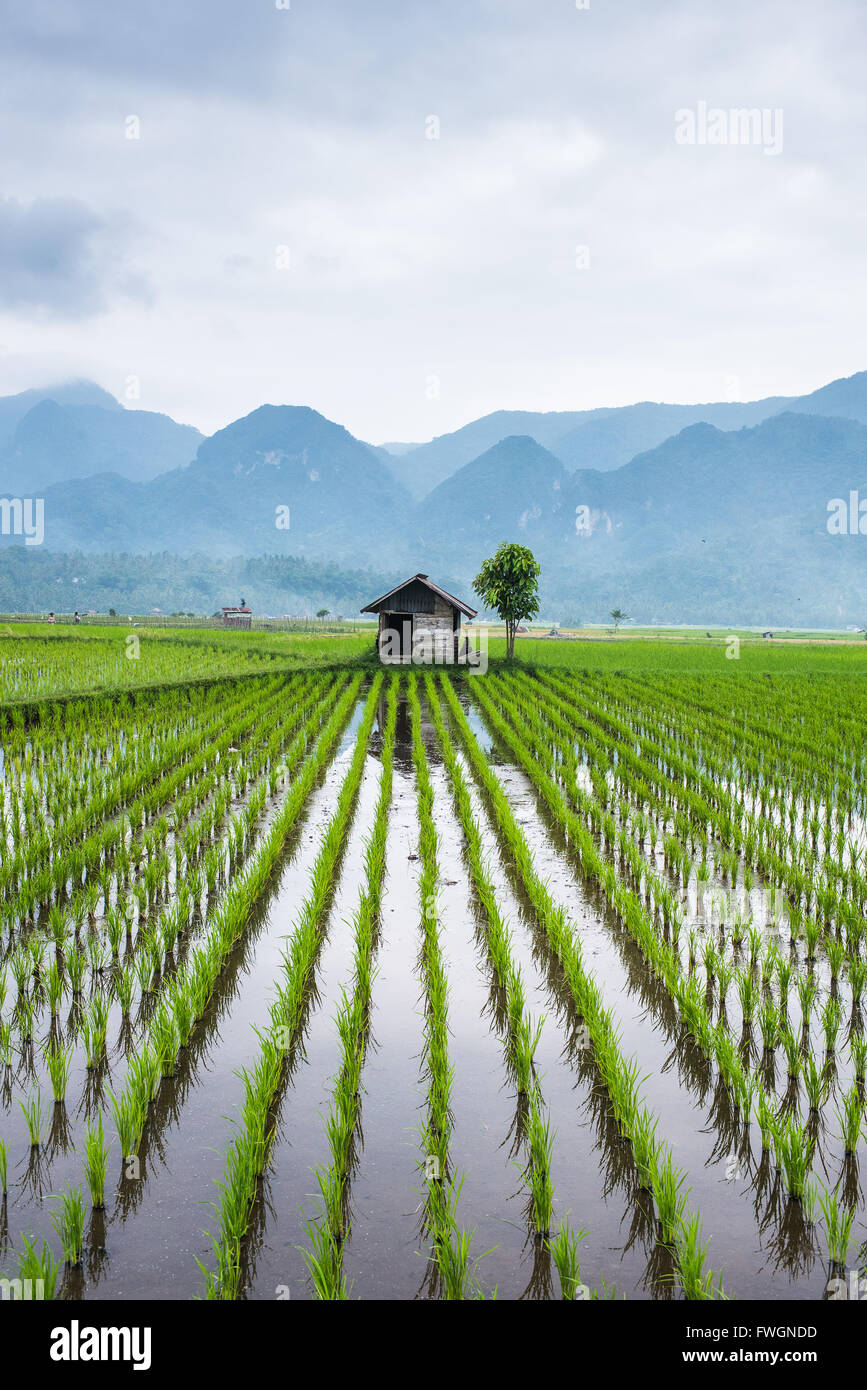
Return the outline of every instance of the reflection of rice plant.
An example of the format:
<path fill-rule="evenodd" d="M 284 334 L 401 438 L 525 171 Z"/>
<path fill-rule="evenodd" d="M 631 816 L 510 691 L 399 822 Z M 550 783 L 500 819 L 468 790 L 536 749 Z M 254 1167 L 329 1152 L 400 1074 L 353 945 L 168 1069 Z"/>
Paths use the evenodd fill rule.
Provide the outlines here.
<path fill-rule="evenodd" d="M 5 1199 L 7 1193 L 8 1147 L 6 1141 L 0 1140 L 0 1197 Z"/>

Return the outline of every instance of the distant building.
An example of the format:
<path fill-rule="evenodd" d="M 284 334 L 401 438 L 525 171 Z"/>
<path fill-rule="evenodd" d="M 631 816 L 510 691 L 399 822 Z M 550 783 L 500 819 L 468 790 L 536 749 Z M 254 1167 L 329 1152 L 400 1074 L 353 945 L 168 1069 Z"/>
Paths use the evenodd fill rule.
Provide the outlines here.
<path fill-rule="evenodd" d="M 252 611 L 248 606 L 235 606 L 229 607 L 223 606 L 222 611 L 223 628 L 246 629 L 251 629 Z"/>
<path fill-rule="evenodd" d="M 771 631 L 765 631 L 762 635 L 764 639 L 771 639 L 774 637 L 774 633 Z"/>
<path fill-rule="evenodd" d="M 460 650 L 460 627 L 462 615 L 470 619 L 476 618 L 477 611 L 432 582 L 426 574 L 418 573 L 362 609 L 362 613 L 378 614 L 377 650 L 382 664 L 441 663 L 454 663 L 462 658 Z"/>

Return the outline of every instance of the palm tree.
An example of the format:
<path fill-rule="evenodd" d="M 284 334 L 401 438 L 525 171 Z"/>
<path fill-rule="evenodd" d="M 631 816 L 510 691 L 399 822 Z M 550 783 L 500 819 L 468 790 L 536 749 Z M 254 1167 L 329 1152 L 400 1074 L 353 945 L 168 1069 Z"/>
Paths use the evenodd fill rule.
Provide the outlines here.
<path fill-rule="evenodd" d="M 610 615 L 614 621 L 615 631 L 616 632 L 621 622 L 629 620 L 628 615 L 619 608 L 616 608 L 611 611 Z"/>

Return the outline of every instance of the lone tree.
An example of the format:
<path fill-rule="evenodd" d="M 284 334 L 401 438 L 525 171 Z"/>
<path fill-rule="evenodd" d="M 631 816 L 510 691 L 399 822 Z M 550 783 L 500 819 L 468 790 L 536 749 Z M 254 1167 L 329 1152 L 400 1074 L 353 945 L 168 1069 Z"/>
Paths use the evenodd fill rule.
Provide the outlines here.
<path fill-rule="evenodd" d="M 487 608 L 496 611 L 506 627 L 507 658 L 512 659 L 514 652 L 515 633 L 519 622 L 534 615 L 539 611 L 538 578 L 541 567 L 529 549 L 516 543 L 503 542 L 493 557 L 486 559 L 471 586 Z"/>
<path fill-rule="evenodd" d="M 610 615 L 614 621 L 615 631 L 616 632 L 621 622 L 629 620 L 627 614 L 623 612 L 619 607 L 611 611 Z"/>
<path fill-rule="evenodd" d="M 322 608 L 317 611 L 317 618 L 322 619 L 329 615 L 330 611 L 326 608 Z"/>

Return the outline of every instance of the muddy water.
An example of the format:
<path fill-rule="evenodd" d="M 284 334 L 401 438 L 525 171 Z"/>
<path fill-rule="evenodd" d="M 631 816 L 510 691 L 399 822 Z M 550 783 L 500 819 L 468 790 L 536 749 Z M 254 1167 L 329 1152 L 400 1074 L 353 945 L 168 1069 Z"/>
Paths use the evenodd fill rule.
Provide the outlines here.
<path fill-rule="evenodd" d="M 647 1105 L 660 1120 L 659 1133 L 670 1142 L 676 1162 L 688 1171 L 692 1206 L 702 1214 L 705 1235 L 712 1235 L 709 1265 L 725 1270 L 729 1288 L 740 1297 L 770 1298 L 821 1297 L 826 1276 L 813 1233 L 799 1229 L 796 1212 L 782 1206 L 777 1213 L 768 1197 L 766 1174 L 762 1173 L 757 1143 L 754 1160 L 743 1152 L 743 1134 L 730 1113 L 724 1096 L 715 1095 L 706 1068 L 692 1050 L 677 1045 L 680 1032 L 669 997 L 653 980 L 637 948 L 601 900 L 580 882 L 558 831 L 548 819 L 523 773 L 509 763 L 504 749 L 491 754 L 505 790 L 537 859 L 537 870 L 556 898 L 568 908 L 584 943 L 585 962 L 598 979 L 606 1001 L 623 1029 L 623 1052 L 637 1054 L 647 1078 L 643 1090 Z M 756 1229 L 757 1216 L 763 1221 L 771 1217 L 763 1237 Z M 726 1178 L 727 1170 L 742 1177 Z"/>

